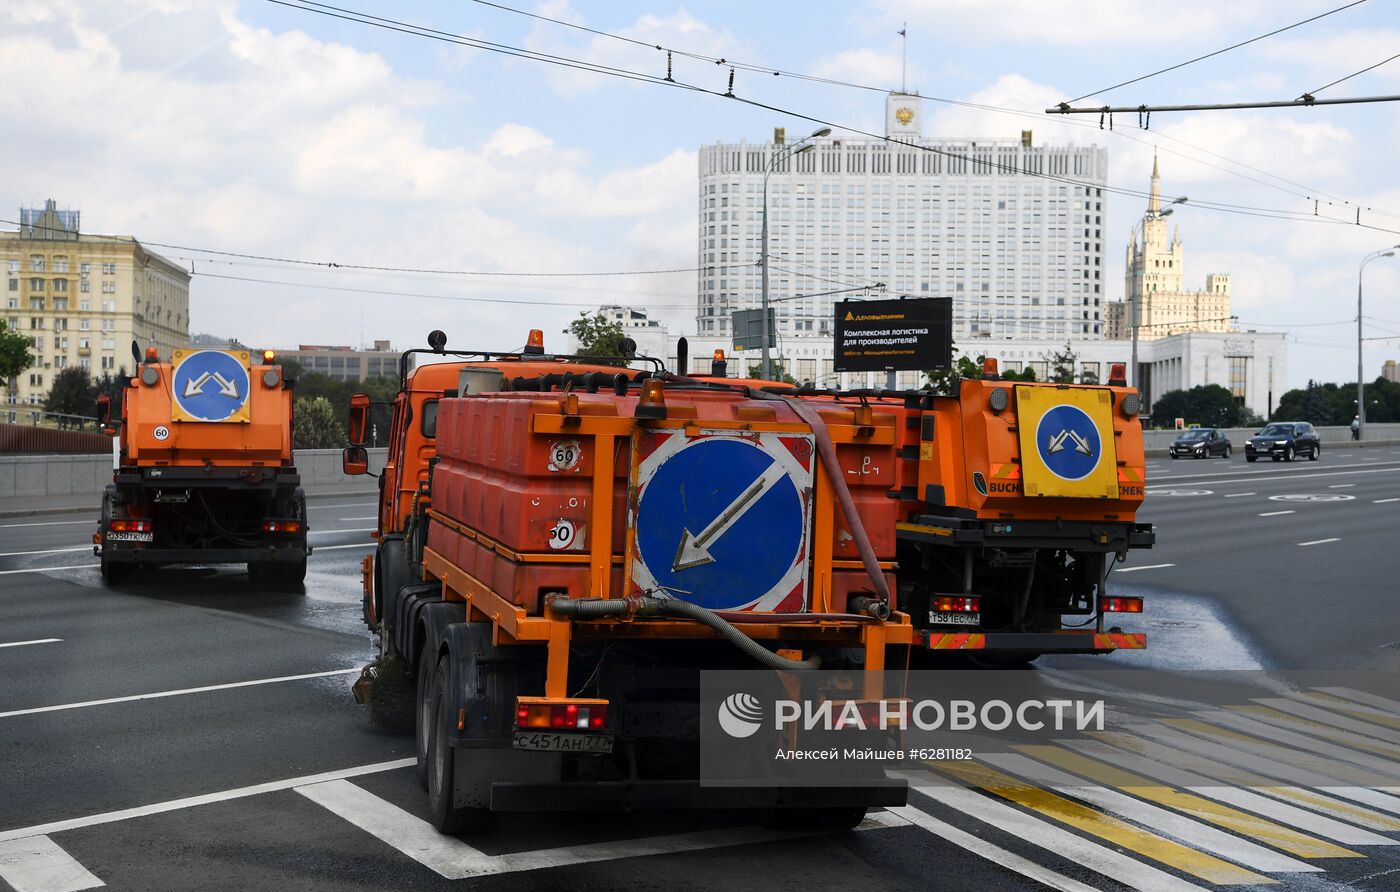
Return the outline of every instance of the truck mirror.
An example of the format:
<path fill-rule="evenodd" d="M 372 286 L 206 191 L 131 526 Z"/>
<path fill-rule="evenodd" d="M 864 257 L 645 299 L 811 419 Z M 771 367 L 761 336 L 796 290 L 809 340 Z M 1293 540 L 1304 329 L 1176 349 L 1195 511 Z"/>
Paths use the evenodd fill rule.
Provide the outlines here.
<path fill-rule="evenodd" d="M 351 395 L 348 420 L 348 437 L 351 444 L 362 446 L 366 443 L 366 437 L 368 429 L 368 414 L 371 403 L 369 395 L 364 393 L 356 393 Z"/>
<path fill-rule="evenodd" d="M 96 400 L 96 408 L 98 421 L 102 426 L 106 426 L 110 420 L 110 397 L 107 395 L 99 395 Z"/>
<path fill-rule="evenodd" d="M 348 476 L 358 476 L 368 474 L 369 470 L 369 461 L 368 450 L 363 445 L 352 445 L 344 449 L 342 453 L 342 472 Z"/>

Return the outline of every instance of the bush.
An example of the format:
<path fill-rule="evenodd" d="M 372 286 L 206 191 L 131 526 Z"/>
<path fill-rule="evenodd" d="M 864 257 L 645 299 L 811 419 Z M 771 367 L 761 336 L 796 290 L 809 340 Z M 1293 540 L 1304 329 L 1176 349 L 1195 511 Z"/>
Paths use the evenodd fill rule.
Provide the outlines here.
<path fill-rule="evenodd" d="M 324 397 L 297 397 L 293 405 L 293 449 L 340 448 L 347 443 L 347 435 L 330 401 Z"/>

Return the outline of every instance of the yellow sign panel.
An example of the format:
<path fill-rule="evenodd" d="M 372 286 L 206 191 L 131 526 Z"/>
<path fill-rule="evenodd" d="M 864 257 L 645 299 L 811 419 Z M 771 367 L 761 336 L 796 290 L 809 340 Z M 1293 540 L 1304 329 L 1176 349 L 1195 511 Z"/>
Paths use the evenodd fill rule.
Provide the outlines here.
<path fill-rule="evenodd" d="M 232 351 L 175 349 L 172 354 L 171 394 L 172 404 L 172 420 L 177 422 L 246 423 L 250 421 L 250 394 L 251 390 L 250 355 L 247 351 Z"/>
<path fill-rule="evenodd" d="M 1112 413 L 1113 393 L 1104 389 L 1084 389 L 1043 386 L 1016 386 L 1017 423 L 1023 476 L 1023 493 L 1028 496 L 1117 499 L 1118 495 L 1117 465 Z"/>

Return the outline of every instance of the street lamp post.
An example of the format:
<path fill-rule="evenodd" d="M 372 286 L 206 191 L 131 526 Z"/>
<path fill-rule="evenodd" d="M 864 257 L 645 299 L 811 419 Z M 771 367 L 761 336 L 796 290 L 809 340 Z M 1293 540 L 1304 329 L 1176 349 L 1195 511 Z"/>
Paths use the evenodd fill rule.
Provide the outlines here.
<path fill-rule="evenodd" d="M 772 370 L 769 345 L 772 335 L 770 323 L 769 267 L 768 181 L 779 160 L 788 157 L 794 157 L 814 147 L 810 140 L 827 136 L 831 132 L 830 128 L 820 128 L 784 151 L 776 152 L 769 161 L 764 175 L 761 235 L 761 329 L 762 335 L 760 376 L 764 380 L 772 380 Z"/>
<path fill-rule="evenodd" d="M 1383 249 L 1367 255 L 1361 262 L 1358 273 L 1357 350 L 1357 440 L 1361 439 L 1364 433 L 1366 418 L 1364 398 L 1363 350 L 1363 323 L 1362 308 L 1363 300 L 1362 281 L 1365 268 L 1371 261 L 1384 257 L 1391 257 L 1395 255 L 1396 250 L 1400 250 L 1400 244 L 1390 249 Z"/>

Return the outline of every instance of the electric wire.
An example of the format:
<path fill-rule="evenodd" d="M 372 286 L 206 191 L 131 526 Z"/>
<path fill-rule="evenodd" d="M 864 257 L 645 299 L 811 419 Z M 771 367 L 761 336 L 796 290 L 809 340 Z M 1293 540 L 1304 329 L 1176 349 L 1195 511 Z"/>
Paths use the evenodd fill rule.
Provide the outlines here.
<path fill-rule="evenodd" d="M 629 70 L 598 65 L 462 36 L 307 0 L 266 0 L 275 4 L 405 34 L 453 43 L 557 65 L 729 99 L 754 107 L 889 143 L 944 156 L 994 170 L 1025 175 L 1096 190 L 1142 198 L 1149 196 L 1147 192 L 1022 169 L 996 161 L 975 158 L 936 147 L 897 139 L 744 97 L 733 93 L 732 76 L 729 91 L 724 92 Z M 1256 211 L 1252 216 L 1263 216 L 1265 211 L 1277 218 L 1299 222 L 1317 222 L 1360 227 L 1400 235 L 1400 229 L 1392 230 L 1370 224 L 1287 210 L 1251 208 L 1219 202 L 1196 200 L 1193 206 L 1224 212 Z"/>
<path fill-rule="evenodd" d="M 1098 95 L 1166 73 L 1225 53 L 1310 23 L 1364 3 L 1367 0 L 1354 0 L 1341 6 L 1300 21 L 1208 53 L 1111 86 L 1100 89 L 1066 101 L 1067 105 L 1092 96 Z"/>
<path fill-rule="evenodd" d="M 1359 71 L 1354 72 L 1323 86 L 1308 92 L 1304 97 L 1310 96 L 1350 79 L 1370 71 L 1396 59 L 1400 58 L 1400 54 L 1396 54 Z"/>

